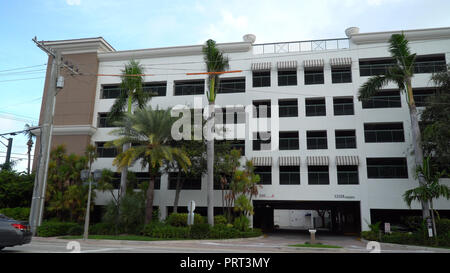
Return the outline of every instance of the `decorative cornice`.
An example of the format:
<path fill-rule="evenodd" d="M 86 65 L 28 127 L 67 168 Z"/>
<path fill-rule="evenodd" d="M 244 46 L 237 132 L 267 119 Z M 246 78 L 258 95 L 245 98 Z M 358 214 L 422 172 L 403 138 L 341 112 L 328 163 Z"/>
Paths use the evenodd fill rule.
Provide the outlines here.
<path fill-rule="evenodd" d="M 409 41 L 422 40 L 431 40 L 446 39 L 450 38 L 450 30 L 449 26 L 444 28 L 417 29 L 415 30 L 405 30 L 382 32 L 362 33 L 352 34 L 350 40 L 355 44 L 383 43 L 387 42 L 393 34 L 399 34 L 404 33 L 406 37 Z"/>
<path fill-rule="evenodd" d="M 91 136 L 96 132 L 97 128 L 92 126 L 93 125 L 61 125 L 57 126 L 54 126 L 53 129 L 52 135 L 56 136 L 67 135 L 87 135 Z M 40 128 L 38 128 L 30 131 L 32 134 L 38 136 L 40 135 Z"/>
<path fill-rule="evenodd" d="M 46 41 L 41 42 L 45 45 L 55 50 L 59 51 L 63 55 L 73 54 L 88 53 L 114 52 L 116 50 L 101 37 L 96 38 L 74 39 L 68 40 Z"/>

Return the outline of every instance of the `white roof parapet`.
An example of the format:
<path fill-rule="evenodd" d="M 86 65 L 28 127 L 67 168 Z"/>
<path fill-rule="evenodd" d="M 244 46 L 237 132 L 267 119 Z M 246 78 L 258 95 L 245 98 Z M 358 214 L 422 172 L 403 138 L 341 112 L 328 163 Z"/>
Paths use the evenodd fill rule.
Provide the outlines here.
<path fill-rule="evenodd" d="M 279 166 L 300 166 L 300 163 L 301 161 L 299 156 L 281 156 L 283 157 L 279 157 Z"/>
<path fill-rule="evenodd" d="M 329 164 L 329 157 L 327 156 L 307 156 L 307 165 L 310 166 L 328 166 Z"/>
<path fill-rule="evenodd" d="M 272 166 L 272 157 L 252 157 L 252 162 L 254 166 Z"/>
<path fill-rule="evenodd" d="M 297 68 L 297 61 L 295 60 L 291 60 L 289 61 L 283 61 L 277 62 L 277 68 L 278 70 L 295 69 Z"/>
<path fill-rule="evenodd" d="M 251 68 L 252 71 L 262 71 L 271 70 L 271 62 L 262 62 L 260 63 L 252 63 Z"/>
<path fill-rule="evenodd" d="M 341 58 L 334 58 L 330 59 L 330 65 L 333 67 L 344 67 L 351 66 L 352 64 L 352 59 L 349 57 L 345 57 Z"/>
<path fill-rule="evenodd" d="M 316 59 L 314 60 L 305 60 L 304 63 L 304 67 L 307 68 L 320 68 L 324 66 L 324 60 L 322 59 Z"/>
<path fill-rule="evenodd" d="M 357 156 L 336 156 L 336 165 L 341 166 L 352 166 L 359 165 L 359 157 Z"/>

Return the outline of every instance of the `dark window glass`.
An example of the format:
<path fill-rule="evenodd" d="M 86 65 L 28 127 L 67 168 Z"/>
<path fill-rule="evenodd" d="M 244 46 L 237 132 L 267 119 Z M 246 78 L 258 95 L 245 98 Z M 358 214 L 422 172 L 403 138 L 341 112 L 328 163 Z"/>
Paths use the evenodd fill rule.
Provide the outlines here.
<path fill-rule="evenodd" d="M 337 130 L 335 131 L 336 145 L 336 149 L 347 149 L 356 148 L 356 141 L 355 130 Z"/>
<path fill-rule="evenodd" d="M 150 174 L 147 172 L 134 172 L 135 179 L 135 183 L 130 183 L 133 185 L 131 185 L 134 189 L 138 189 L 141 184 L 144 183 L 149 183 L 150 179 Z M 155 177 L 155 181 L 154 188 L 155 190 L 159 190 L 161 185 L 161 175 L 159 175 Z"/>
<path fill-rule="evenodd" d="M 279 150 L 298 150 L 299 148 L 299 136 L 298 131 L 294 132 L 280 132 L 279 135 Z"/>
<path fill-rule="evenodd" d="M 246 122 L 246 116 L 245 109 L 243 108 L 230 108 L 226 107 L 228 108 L 222 108 L 222 119 L 224 120 L 220 120 L 220 119 L 216 113 L 216 123 L 220 125 L 222 121 L 224 125 L 225 124 L 242 124 Z"/>
<path fill-rule="evenodd" d="M 401 106 L 400 94 L 398 90 L 394 91 L 382 91 L 377 93 L 372 97 L 368 99 L 362 99 L 362 108 L 366 109 L 375 108 L 400 108 Z"/>
<path fill-rule="evenodd" d="M 429 98 L 435 95 L 436 93 L 436 88 L 413 88 L 413 95 L 416 106 L 417 107 L 426 107 L 428 98 Z"/>
<path fill-rule="evenodd" d="M 367 166 L 368 178 L 408 178 L 407 162 L 405 158 L 367 158 L 366 160 Z"/>
<path fill-rule="evenodd" d="M 333 68 L 331 69 L 332 79 L 332 83 L 351 83 L 352 81 L 352 76 L 351 67 L 342 67 L 340 68 Z"/>
<path fill-rule="evenodd" d="M 414 73 L 418 74 L 423 73 L 436 73 L 440 72 L 447 71 L 447 67 L 446 63 L 445 56 L 443 53 L 442 55 L 436 56 L 417 56 L 415 61 L 414 72 Z"/>
<path fill-rule="evenodd" d="M 114 172 L 111 183 L 114 189 L 120 189 L 121 179 L 121 173 L 119 172 Z"/>
<path fill-rule="evenodd" d="M 402 123 L 364 123 L 365 143 L 372 143 L 393 142 L 404 142 L 404 131 Z"/>
<path fill-rule="evenodd" d="M 270 71 L 260 71 L 256 72 L 257 71 L 253 72 L 253 87 L 269 87 L 271 84 L 271 76 Z"/>
<path fill-rule="evenodd" d="M 324 84 L 324 73 L 323 68 L 320 70 L 306 70 L 304 71 L 305 81 L 305 85 L 322 84 Z"/>
<path fill-rule="evenodd" d="M 201 190 L 201 177 L 193 177 L 195 178 L 190 177 L 186 177 L 186 174 L 182 173 L 180 178 L 182 182 L 182 189 L 185 190 Z M 178 173 L 174 172 L 170 172 L 169 175 L 169 181 L 168 189 L 170 190 L 174 190 L 176 189 L 177 177 Z"/>
<path fill-rule="evenodd" d="M 280 100 L 278 101 L 279 111 L 279 117 L 297 117 L 298 115 L 298 104 L 297 99 L 293 100 Z"/>
<path fill-rule="evenodd" d="M 308 166 L 308 184 L 311 185 L 322 185 L 329 184 L 329 173 L 328 166 Z"/>
<path fill-rule="evenodd" d="M 119 97 L 122 91 L 121 90 L 120 85 L 103 85 L 102 87 L 101 98 L 104 99 L 114 99 Z"/>
<path fill-rule="evenodd" d="M 327 149 L 327 132 L 325 131 L 307 131 L 307 149 Z"/>
<path fill-rule="evenodd" d="M 196 80 L 192 81 L 174 82 L 175 88 L 175 96 L 188 95 L 200 95 L 204 94 L 205 87 L 205 83 L 204 80 Z"/>
<path fill-rule="evenodd" d="M 358 166 L 337 166 L 337 172 L 338 184 L 341 185 L 352 185 L 359 184 L 358 170 Z"/>
<path fill-rule="evenodd" d="M 220 179 L 214 179 L 214 190 L 228 190 L 230 187 L 230 183 L 232 182 L 232 178 L 230 176 L 223 174 L 221 174 Z"/>
<path fill-rule="evenodd" d="M 143 86 L 143 91 L 148 93 L 152 96 L 166 96 L 167 84 L 166 82 L 153 82 L 151 83 L 144 83 Z"/>
<path fill-rule="evenodd" d="M 236 79 L 220 79 L 218 93 L 236 93 L 245 92 L 245 78 L 240 78 Z"/>
<path fill-rule="evenodd" d="M 334 115 L 338 116 L 339 115 L 354 115 L 354 105 L 353 98 L 333 98 L 334 114 Z"/>
<path fill-rule="evenodd" d="M 389 67 L 396 63 L 395 62 L 392 58 L 383 58 L 385 59 L 371 60 L 359 60 L 360 75 L 361 77 L 365 76 L 384 75 L 388 71 Z"/>
<path fill-rule="evenodd" d="M 298 166 L 280 166 L 280 185 L 293 185 L 297 184 L 298 186 L 300 183 L 300 167 Z"/>
<path fill-rule="evenodd" d="M 99 158 L 112 158 L 117 156 L 117 149 L 114 147 L 104 147 L 104 146 L 106 142 L 96 142 L 97 154 Z"/>
<path fill-rule="evenodd" d="M 253 106 L 255 106 L 256 110 L 257 111 L 253 113 L 253 117 L 260 118 L 270 118 L 271 116 L 271 101 L 269 100 L 265 101 L 253 101 Z"/>
<path fill-rule="evenodd" d="M 326 109 L 325 98 L 318 98 L 316 99 L 306 99 L 305 102 L 306 112 L 306 116 L 325 116 L 326 114 Z"/>
<path fill-rule="evenodd" d="M 297 70 L 281 70 L 283 71 L 278 71 L 278 86 L 286 86 L 297 85 Z"/>
<path fill-rule="evenodd" d="M 256 166 L 254 172 L 254 173 L 259 175 L 260 179 L 260 180 L 259 184 L 264 185 L 268 185 L 272 184 L 272 167 L 270 166 Z"/>
<path fill-rule="evenodd" d="M 253 138 L 254 136 L 253 143 L 253 149 L 254 151 L 265 150 L 270 150 L 271 148 L 271 141 L 270 132 L 261 132 L 257 133 L 254 133 Z"/>
<path fill-rule="evenodd" d="M 108 113 L 98 113 L 98 127 L 101 128 L 105 128 L 114 127 L 114 126 L 108 119 Z"/>

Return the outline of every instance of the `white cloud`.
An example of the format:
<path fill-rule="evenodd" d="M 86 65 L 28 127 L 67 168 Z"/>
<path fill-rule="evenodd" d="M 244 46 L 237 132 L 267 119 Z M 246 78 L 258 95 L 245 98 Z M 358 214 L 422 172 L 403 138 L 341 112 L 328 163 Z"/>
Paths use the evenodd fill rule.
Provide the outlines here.
<path fill-rule="evenodd" d="M 66 0 L 66 3 L 71 6 L 77 5 L 75 6 L 77 6 L 81 4 L 81 0 Z"/>

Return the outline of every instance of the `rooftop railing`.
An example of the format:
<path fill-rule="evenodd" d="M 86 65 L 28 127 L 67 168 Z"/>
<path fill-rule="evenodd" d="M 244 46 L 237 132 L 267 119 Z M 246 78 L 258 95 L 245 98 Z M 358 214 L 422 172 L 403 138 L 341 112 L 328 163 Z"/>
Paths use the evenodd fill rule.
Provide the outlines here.
<path fill-rule="evenodd" d="M 257 44 L 253 45 L 253 54 L 257 55 L 266 54 L 277 54 L 297 52 L 324 51 L 322 50 L 332 50 L 349 49 L 349 38 L 339 38 L 337 39 L 329 39 L 317 40 L 299 41 L 287 42 L 271 43 Z"/>

